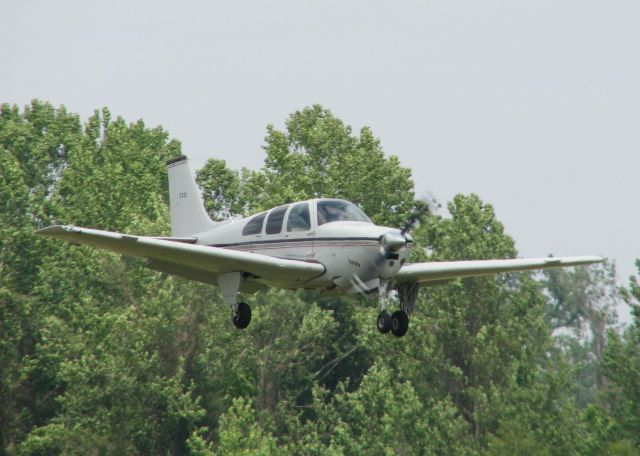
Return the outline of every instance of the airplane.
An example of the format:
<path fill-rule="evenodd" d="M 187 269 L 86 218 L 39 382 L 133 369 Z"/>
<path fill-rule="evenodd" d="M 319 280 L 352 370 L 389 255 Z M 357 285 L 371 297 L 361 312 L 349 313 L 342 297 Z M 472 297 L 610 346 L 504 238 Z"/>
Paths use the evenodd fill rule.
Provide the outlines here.
<path fill-rule="evenodd" d="M 330 294 L 377 293 L 380 312 L 375 323 L 379 331 L 401 337 L 406 334 L 420 288 L 445 283 L 457 278 L 549 268 L 576 266 L 602 262 L 604 258 L 597 256 L 556 257 L 524 259 L 505 259 L 411 263 L 407 261 L 414 243 L 408 231 L 409 226 L 399 229 L 375 225 L 357 205 L 341 199 L 319 198 L 282 205 L 245 218 L 213 222 L 205 211 L 199 189 L 189 167 L 187 156 L 182 155 L 167 161 L 170 198 L 171 237 L 140 236 L 67 225 L 56 225 L 37 230 L 37 234 L 146 259 L 148 268 L 191 280 L 218 286 L 226 303 L 231 306 L 233 324 L 240 329 L 246 328 L 251 320 L 251 307 L 238 298 L 240 292 L 251 293 L 271 287 L 286 289 L 314 289 Z M 400 309 L 389 313 L 388 296 L 393 289 L 399 298 Z"/>

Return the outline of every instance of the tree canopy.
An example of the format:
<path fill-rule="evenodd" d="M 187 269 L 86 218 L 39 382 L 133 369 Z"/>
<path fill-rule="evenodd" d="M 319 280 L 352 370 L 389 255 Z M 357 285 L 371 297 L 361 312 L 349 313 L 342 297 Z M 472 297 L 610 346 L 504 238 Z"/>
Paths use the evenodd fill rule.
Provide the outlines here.
<path fill-rule="evenodd" d="M 63 108 L 35 100 L 25 108 L 3 104 L 0 110 L 0 454 L 187 454 L 200 455 L 283 454 L 548 455 L 640 454 L 640 355 L 640 288 L 635 278 L 621 296 L 610 265 L 541 274 L 516 274 L 464 279 L 421 290 L 409 335 L 402 339 L 381 336 L 375 328 L 376 302 L 361 297 L 321 298 L 311 291 L 292 292 L 275 290 L 246 297 L 254 309 L 254 321 L 247 331 L 237 331 L 229 321 L 229 312 L 217 289 L 148 270 L 140 260 L 33 236 L 36 229 L 58 222 L 131 233 L 163 235 L 169 232 L 165 160 L 181 154 L 180 144 L 161 128 L 149 128 L 141 121 L 130 123 L 102 108 L 85 121 Z M 282 131 L 267 125 L 264 164 L 259 170 L 231 170 L 222 159 L 210 159 L 197 173 L 207 209 L 215 218 L 227 211 L 245 215 L 283 203 L 320 196 L 345 198 L 356 203 L 378 224 L 401 226 L 423 203 L 416 199 L 410 170 L 382 151 L 379 139 L 366 127 L 356 133 L 326 108 L 315 105 L 290 114 Z M 416 259 L 447 260 L 517 257 L 515 243 L 491 206 L 476 194 L 458 195 L 448 205 L 448 215 L 424 214 L 415 230 Z M 612 310 L 623 297 L 634 308 L 634 323 L 621 333 Z"/>

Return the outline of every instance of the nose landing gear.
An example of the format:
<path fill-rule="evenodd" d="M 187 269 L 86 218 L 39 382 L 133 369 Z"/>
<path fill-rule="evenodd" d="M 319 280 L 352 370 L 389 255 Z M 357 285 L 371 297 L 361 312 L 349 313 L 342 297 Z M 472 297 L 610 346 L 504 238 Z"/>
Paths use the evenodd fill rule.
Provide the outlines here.
<path fill-rule="evenodd" d="M 390 315 L 386 308 L 388 284 L 388 280 L 380 279 L 379 292 L 379 300 L 381 311 L 377 318 L 377 328 L 379 332 L 385 334 L 391 331 L 392 334 L 397 337 L 402 337 L 408 332 L 409 319 L 408 314 L 403 310 L 397 310 Z"/>
<path fill-rule="evenodd" d="M 409 319 L 407 313 L 402 310 L 398 310 L 393 313 L 391 317 L 391 331 L 393 335 L 397 337 L 401 337 L 405 335 L 408 329 Z"/>
<path fill-rule="evenodd" d="M 391 316 L 386 310 L 382 310 L 378 316 L 377 321 L 377 327 L 380 332 L 384 334 L 389 332 L 392 328 L 392 321 Z"/>

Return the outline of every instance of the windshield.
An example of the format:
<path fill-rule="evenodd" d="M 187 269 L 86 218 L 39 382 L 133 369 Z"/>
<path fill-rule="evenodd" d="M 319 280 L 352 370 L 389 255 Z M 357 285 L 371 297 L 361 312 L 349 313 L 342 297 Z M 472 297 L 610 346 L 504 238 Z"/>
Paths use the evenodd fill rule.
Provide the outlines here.
<path fill-rule="evenodd" d="M 318 225 L 338 221 L 350 221 L 367 222 L 371 223 L 371 221 L 358 207 L 351 203 L 343 200 L 321 200 L 317 202 L 317 211 Z"/>

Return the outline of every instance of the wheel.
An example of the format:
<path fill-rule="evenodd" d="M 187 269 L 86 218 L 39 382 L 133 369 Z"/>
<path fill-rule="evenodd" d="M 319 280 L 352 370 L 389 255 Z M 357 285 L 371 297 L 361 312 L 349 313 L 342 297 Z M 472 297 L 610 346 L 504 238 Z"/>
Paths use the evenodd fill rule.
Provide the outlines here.
<path fill-rule="evenodd" d="M 384 334 L 389 332 L 391 329 L 391 318 L 390 314 L 386 311 L 381 311 L 377 318 L 377 328 L 380 332 Z"/>
<path fill-rule="evenodd" d="M 239 329 L 245 329 L 249 324 L 251 320 L 251 308 L 247 303 L 243 302 L 239 302 L 237 307 L 237 311 L 236 315 L 233 315 L 232 319 L 235 326 Z"/>
<path fill-rule="evenodd" d="M 398 310 L 391 315 L 391 332 L 397 337 L 401 337 L 405 335 L 408 329 L 409 320 L 407 315 L 403 310 Z"/>

